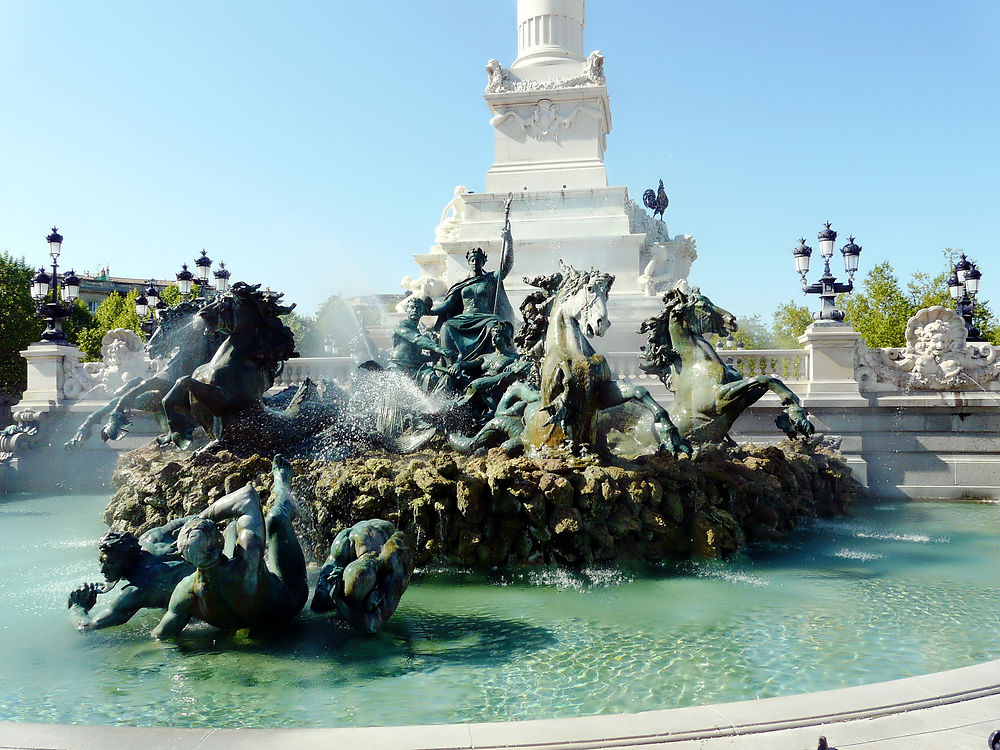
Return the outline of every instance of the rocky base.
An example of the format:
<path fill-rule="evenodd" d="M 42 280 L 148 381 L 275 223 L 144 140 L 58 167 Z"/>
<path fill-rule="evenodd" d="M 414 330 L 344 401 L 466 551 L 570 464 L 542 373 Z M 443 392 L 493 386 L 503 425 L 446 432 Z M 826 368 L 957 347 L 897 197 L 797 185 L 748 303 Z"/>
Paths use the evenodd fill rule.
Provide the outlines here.
<path fill-rule="evenodd" d="M 777 540 L 803 517 L 846 515 L 861 488 L 839 455 L 810 443 L 787 441 L 775 447 L 746 447 L 737 454 L 705 447 L 694 458 L 648 457 L 606 465 L 594 458 L 508 458 L 497 449 L 480 458 L 440 452 L 402 456 L 384 454 L 340 462 L 295 461 L 293 487 L 305 511 L 298 532 L 316 560 L 323 560 L 337 531 L 370 517 L 387 519 L 413 539 L 417 565 L 451 564 L 482 568 L 528 564 L 586 565 L 610 561 L 724 556 L 748 542 Z M 200 511 L 217 498 L 252 481 L 268 503 L 272 482 L 270 461 L 263 457 L 199 456 L 154 444 L 122 455 L 112 481 L 116 489 L 104 519 L 116 529 L 140 532 L 176 517 Z"/>

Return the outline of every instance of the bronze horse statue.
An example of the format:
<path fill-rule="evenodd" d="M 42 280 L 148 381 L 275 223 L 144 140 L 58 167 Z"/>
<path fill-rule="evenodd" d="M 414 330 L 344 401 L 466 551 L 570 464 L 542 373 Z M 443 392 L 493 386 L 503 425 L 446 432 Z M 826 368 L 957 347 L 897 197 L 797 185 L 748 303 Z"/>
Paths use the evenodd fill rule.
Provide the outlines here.
<path fill-rule="evenodd" d="M 577 453 L 602 447 L 598 430 L 598 412 L 633 401 L 647 409 L 652 414 L 654 436 L 660 449 L 674 454 L 690 452 L 690 446 L 683 440 L 663 409 L 642 386 L 620 385 L 615 381 L 605 357 L 594 350 L 587 337 L 604 335 L 611 325 L 607 312 L 607 297 L 615 277 L 597 270 L 579 271 L 560 262 L 561 271 L 551 276 L 525 281 L 550 292 L 547 303 L 539 307 L 541 315 L 547 315 L 547 326 L 538 325 L 538 321 L 524 321 L 537 332 L 537 341 L 522 339 L 522 345 L 539 357 L 540 388 L 524 382 L 514 383 L 502 397 L 495 416 L 476 436 L 469 438 L 450 437 L 449 441 L 457 450 L 476 450 L 506 436 L 504 447 L 509 451 L 522 448 L 567 448 Z"/>
<path fill-rule="evenodd" d="M 738 416 L 770 390 L 777 395 L 784 410 L 776 420 L 776 425 L 790 437 L 811 435 L 815 430 L 797 396 L 779 379 L 765 374 L 747 378 L 726 363 L 704 336 L 714 334 L 724 336 L 737 329 L 735 316 L 715 304 L 697 288 L 687 287 L 685 282 L 681 282 L 663 296 L 665 308 L 661 313 L 644 321 L 639 332 L 648 334 L 648 344 L 644 349 L 644 370 L 655 374 L 676 394 L 669 410 L 670 419 L 684 438 L 693 442 L 733 442 L 728 434 Z"/>
<path fill-rule="evenodd" d="M 105 405 L 88 416 L 65 446 L 67 450 L 79 448 L 92 433 L 95 427 L 103 422 L 100 433 L 102 441 L 122 439 L 131 428 L 131 414 L 133 409 L 150 412 L 162 418 L 162 400 L 177 379 L 190 374 L 200 365 L 210 360 L 224 338 L 199 313 L 208 303 L 204 298 L 183 302 L 164 311 L 158 326 L 146 344 L 146 350 L 152 359 L 165 360 L 165 364 L 155 373 L 145 378 L 134 378 L 120 388 Z M 161 418 L 161 427 L 166 428 L 165 420 Z"/>
<path fill-rule="evenodd" d="M 288 359 L 296 356 L 293 333 L 279 318 L 295 307 L 280 304 L 281 294 L 259 290 L 260 284 L 252 285 L 238 282 L 228 291 L 218 296 L 199 313 L 206 323 L 229 333 L 210 361 L 196 368 L 192 374 L 179 378 L 162 400 L 170 434 L 158 440 L 164 444 L 170 441 L 182 448 L 189 447 L 198 424 L 216 438 L 202 450 L 210 452 L 226 449 L 240 455 L 255 453 L 266 455 L 285 451 L 326 427 L 335 416 L 335 408 L 317 398 L 315 386 L 307 379 L 284 410 L 278 411 L 267 407 L 263 400 L 264 393 L 272 387 Z"/>

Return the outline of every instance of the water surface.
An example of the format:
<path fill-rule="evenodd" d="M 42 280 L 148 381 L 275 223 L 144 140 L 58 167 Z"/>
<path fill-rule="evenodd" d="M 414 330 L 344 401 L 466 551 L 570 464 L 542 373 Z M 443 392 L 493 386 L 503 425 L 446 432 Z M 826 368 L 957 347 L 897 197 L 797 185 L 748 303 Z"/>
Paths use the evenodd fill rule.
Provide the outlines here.
<path fill-rule="evenodd" d="M 859 508 L 855 518 L 811 523 L 780 544 L 755 547 L 732 560 L 582 572 L 526 571 L 490 577 L 454 571 L 424 571 L 415 578 L 387 629 L 374 638 L 361 636 L 328 618 L 306 612 L 283 633 L 228 633 L 198 624 L 170 644 L 148 638 L 159 614 L 148 610 L 118 629 L 79 633 L 70 626 L 66 608 L 67 591 L 83 582 L 99 580 L 95 543 L 105 529 L 99 518 L 106 498 L 94 496 L 45 498 L 11 495 L 0 502 L 0 719 L 44 722 L 195 726 L 352 726 L 530 719 L 632 711 L 766 697 L 848 686 L 958 667 L 996 657 L 1000 618 L 996 573 L 1000 566 L 1000 507 L 983 505 L 927 504 L 881 505 Z"/>

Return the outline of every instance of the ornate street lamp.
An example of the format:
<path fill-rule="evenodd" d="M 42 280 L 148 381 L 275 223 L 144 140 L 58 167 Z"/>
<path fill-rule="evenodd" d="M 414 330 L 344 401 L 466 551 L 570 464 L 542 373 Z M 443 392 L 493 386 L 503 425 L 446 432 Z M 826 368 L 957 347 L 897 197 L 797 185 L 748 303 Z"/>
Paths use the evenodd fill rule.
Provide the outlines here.
<path fill-rule="evenodd" d="M 967 340 L 971 342 L 980 342 L 985 340 L 981 336 L 981 332 L 973 323 L 973 316 L 975 308 L 975 299 L 979 290 L 979 285 L 982 274 L 975 263 L 967 259 L 963 252 L 960 259 L 953 267 L 953 272 L 948 282 L 949 294 L 955 302 L 956 312 L 963 318 L 967 331 Z"/>
<path fill-rule="evenodd" d="M 231 272 L 225 267 L 225 262 L 220 262 L 220 268 L 213 274 L 216 280 L 216 289 L 219 294 L 223 293 L 227 291 L 230 285 Z"/>
<path fill-rule="evenodd" d="M 53 227 L 51 233 L 46 237 L 52 262 L 52 275 L 47 274 L 44 268 L 40 268 L 39 273 L 31 280 L 31 293 L 36 302 L 36 315 L 46 321 L 46 328 L 41 336 L 41 340 L 56 344 L 65 345 L 69 344 L 62 329 L 62 321 L 69 317 L 72 307 L 79 295 L 80 287 L 80 280 L 72 270 L 64 275 L 60 283 L 57 260 L 61 253 L 61 247 L 64 237 L 58 233 L 57 227 Z"/>
<path fill-rule="evenodd" d="M 845 314 L 835 307 L 835 295 L 841 293 L 847 293 L 853 291 L 853 278 L 858 269 L 859 259 L 862 248 L 854 243 L 854 236 L 850 237 L 848 243 L 841 250 L 849 280 L 847 284 L 838 283 L 832 273 L 830 267 L 830 260 L 833 255 L 837 232 L 831 229 L 830 222 L 825 222 L 825 228 L 818 235 L 820 253 L 824 260 L 824 271 L 817 283 L 810 285 L 806 279 L 809 269 L 812 249 L 805 244 L 805 239 L 801 238 L 798 246 L 793 249 L 796 270 L 802 278 L 802 289 L 805 294 L 814 293 L 819 295 L 821 300 L 821 309 L 813 314 L 813 318 L 818 321 L 826 320 L 842 322 Z"/>
<path fill-rule="evenodd" d="M 191 292 L 194 276 L 188 269 L 187 264 L 182 264 L 182 271 L 176 274 L 176 277 L 178 289 L 181 295 L 185 297 Z"/>
<path fill-rule="evenodd" d="M 212 261 L 207 255 L 206 251 L 203 249 L 200 256 L 195 260 L 196 272 L 199 283 L 203 288 L 208 286 Z"/>
<path fill-rule="evenodd" d="M 142 331 L 146 334 L 147 338 L 154 332 L 157 324 L 155 319 L 158 306 L 163 303 L 159 301 L 159 295 L 155 285 L 155 281 L 151 279 L 148 283 L 146 290 L 141 290 L 135 301 L 135 311 L 140 320 L 140 326 Z"/>

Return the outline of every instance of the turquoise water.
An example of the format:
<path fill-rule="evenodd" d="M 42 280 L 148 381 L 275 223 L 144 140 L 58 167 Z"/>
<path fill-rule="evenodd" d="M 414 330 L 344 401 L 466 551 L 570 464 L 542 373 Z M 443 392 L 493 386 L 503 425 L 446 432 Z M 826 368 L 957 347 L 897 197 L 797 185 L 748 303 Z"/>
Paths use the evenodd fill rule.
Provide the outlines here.
<path fill-rule="evenodd" d="M 177 642 L 161 644 L 148 637 L 158 613 L 146 611 L 121 628 L 80 634 L 70 626 L 65 603 L 68 591 L 79 583 L 99 580 L 94 543 L 105 530 L 99 519 L 105 497 L 35 498 L 13 495 L 0 501 L 0 719 L 47 722 L 195 726 L 352 726 L 530 719 L 632 711 L 766 697 L 862 684 L 962 666 L 1000 656 L 1000 595 L 996 583 L 1000 560 L 1000 506 L 941 504 L 878 505 L 859 509 L 855 518 L 815 522 L 780 544 L 754 548 L 733 560 L 639 569 L 600 569 L 578 573 L 531 571 L 491 578 L 455 572 L 424 572 L 417 576 L 383 634 L 366 639 L 327 618 L 305 613 L 281 636 L 224 633 L 202 625 L 188 629 Z"/>

